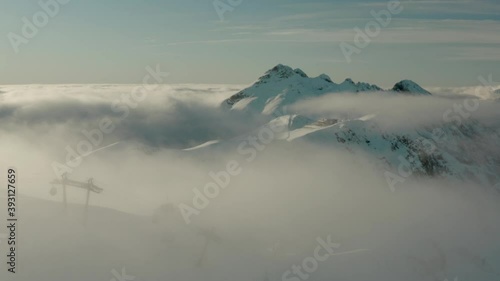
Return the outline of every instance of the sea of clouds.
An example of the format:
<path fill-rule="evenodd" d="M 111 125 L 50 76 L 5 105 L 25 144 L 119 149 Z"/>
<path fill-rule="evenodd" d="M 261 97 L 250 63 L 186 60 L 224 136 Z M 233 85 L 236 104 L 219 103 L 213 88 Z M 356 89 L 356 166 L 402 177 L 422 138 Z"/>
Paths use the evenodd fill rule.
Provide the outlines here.
<path fill-rule="evenodd" d="M 124 269 L 138 280 L 443 280 L 493 280 L 499 276 L 500 254 L 499 193 L 485 187 L 428 179 L 420 181 L 409 180 L 396 192 L 391 192 L 382 172 L 361 158 L 354 158 L 350 152 L 319 144 L 272 142 L 257 152 L 255 159 L 248 161 L 235 150 L 229 149 L 195 153 L 183 150 L 209 141 L 235 138 L 268 121 L 259 116 L 221 110 L 221 102 L 245 86 L 239 85 L 166 85 L 150 92 L 144 100 L 130 104 L 125 119 L 123 108 L 114 111 L 133 90 L 136 85 L 28 85 L 0 87 L 0 153 L 2 171 L 12 165 L 18 169 L 21 214 L 20 241 L 21 273 L 12 278 L 1 267 L 0 276 L 16 280 L 117 280 L 113 273 Z M 443 122 L 443 114 L 455 105 L 475 97 L 462 90 L 441 90 L 435 98 L 404 97 L 375 93 L 357 95 L 334 94 L 296 104 L 288 110 L 311 117 L 356 118 L 374 113 L 379 123 L 394 131 Z M 81 224 L 82 204 L 85 199 L 85 191 L 69 190 L 68 199 L 72 204 L 67 215 L 62 211 L 61 190 L 51 196 L 49 182 L 58 176 L 54 169 L 54 162 L 65 164 L 68 146 L 76 150 L 79 142 L 87 139 L 83 132 L 98 129 L 103 119 L 112 121 L 115 130 L 104 134 L 101 142 L 72 169 L 71 178 L 81 180 L 94 176 L 96 184 L 106 189 L 102 194 L 92 196 L 89 223 L 85 228 Z M 187 225 L 177 207 L 181 203 L 191 203 L 194 188 L 201 188 L 213 180 L 208 173 L 223 171 L 229 161 L 239 161 L 241 172 Z M 307 275 L 284 274 L 313 254 L 318 244 L 317 239 L 331 237 L 339 246 L 329 258 Z M 498 101 L 478 97 L 479 107 L 470 116 L 498 130 Z M 204 247 L 204 232 L 199 229 L 211 231 L 221 238 L 208 245 L 202 267 L 196 264 Z M 154 220 L 154 213 L 163 214 Z"/>

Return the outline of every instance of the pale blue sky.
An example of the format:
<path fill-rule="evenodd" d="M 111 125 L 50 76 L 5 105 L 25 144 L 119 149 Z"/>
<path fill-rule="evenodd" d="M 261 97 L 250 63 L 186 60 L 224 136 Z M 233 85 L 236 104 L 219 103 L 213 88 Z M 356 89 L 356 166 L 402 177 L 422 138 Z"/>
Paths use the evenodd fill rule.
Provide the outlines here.
<path fill-rule="evenodd" d="M 391 23 L 358 55 L 353 55 L 351 64 L 347 62 L 340 49 L 341 42 L 353 43 L 355 27 L 363 28 L 372 18 L 370 12 L 385 9 L 387 2 L 362 0 L 319 1 L 275 0 L 245 0 L 232 11 L 224 14 L 225 21 L 220 20 L 211 0 L 72 0 L 60 8 L 60 12 L 27 43 L 19 46 L 19 53 L 15 53 L 8 38 L 9 31 L 21 35 L 22 17 L 30 19 L 40 8 L 37 1 L 24 1 L 0 0 L 0 84 L 51 83 L 140 83 L 144 75 L 146 66 L 160 64 L 163 71 L 171 72 L 168 83 L 222 83 L 243 84 L 252 82 L 277 62 L 300 68 L 312 76 L 327 73 L 335 82 L 350 77 L 357 81 L 367 81 L 387 88 L 402 79 L 412 79 L 425 86 L 472 86 L 480 84 L 477 77 L 492 74 L 495 81 L 500 80 L 500 4 L 497 0 L 451 1 L 444 0 L 402 1 L 403 11 L 394 17 Z"/>

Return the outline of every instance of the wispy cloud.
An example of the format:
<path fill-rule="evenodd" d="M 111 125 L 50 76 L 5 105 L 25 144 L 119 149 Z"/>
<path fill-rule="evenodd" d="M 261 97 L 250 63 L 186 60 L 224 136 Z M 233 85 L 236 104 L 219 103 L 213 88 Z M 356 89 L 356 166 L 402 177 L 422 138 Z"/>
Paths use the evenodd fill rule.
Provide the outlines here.
<path fill-rule="evenodd" d="M 450 54 L 442 59 L 445 60 L 458 61 L 500 61 L 500 46 L 492 47 L 470 47 L 466 46 L 464 47 L 455 47 L 450 49 Z"/>

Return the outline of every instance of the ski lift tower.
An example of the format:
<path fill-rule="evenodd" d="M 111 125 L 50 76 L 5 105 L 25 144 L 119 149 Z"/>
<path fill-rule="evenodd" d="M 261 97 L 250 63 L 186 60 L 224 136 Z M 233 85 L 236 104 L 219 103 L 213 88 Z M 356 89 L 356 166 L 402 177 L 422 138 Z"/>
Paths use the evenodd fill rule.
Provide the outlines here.
<path fill-rule="evenodd" d="M 91 192 L 98 194 L 102 193 L 104 189 L 94 185 L 93 178 L 89 178 L 87 182 L 83 182 L 72 180 L 68 178 L 66 173 L 62 175 L 62 179 L 56 179 L 51 182 L 51 184 L 56 185 L 61 185 L 63 189 L 63 199 L 65 212 L 67 209 L 67 204 L 66 187 L 69 186 L 75 187 L 87 190 L 86 202 L 85 205 L 84 224 L 86 224 L 88 215 L 88 209 L 90 197 Z"/>

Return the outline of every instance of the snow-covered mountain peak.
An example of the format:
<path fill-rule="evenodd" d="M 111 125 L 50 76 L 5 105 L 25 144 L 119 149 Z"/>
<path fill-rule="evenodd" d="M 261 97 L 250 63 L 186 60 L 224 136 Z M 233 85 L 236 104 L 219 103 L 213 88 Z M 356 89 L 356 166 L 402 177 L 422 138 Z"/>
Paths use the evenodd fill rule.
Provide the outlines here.
<path fill-rule="evenodd" d="M 334 83 L 333 82 L 329 76 L 325 74 L 322 74 L 318 76 L 317 79 L 325 80 L 326 81 L 330 83 Z"/>
<path fill-rule="evenodd" d="M 416 83 L 410 80 L 403 80 L 394 85 L 394 86 L 391 91 L 416 95 L 431 95 L 431 93 L 424 89 L 419 85 Z"/>
<path fill-rule="evenodd" d="M 336 92 L 335 87 L 339 85 L 334 83 L 328 75 L 324 74 L 314 78 L 308 77 L 308 75 L 300 69 L 294 69 L 286 65 L 278 64 L 263 75 L 251 86 L 237 93 L 224 101 L 224 105 L 234 109 L 249 109 L 255 112 L 262 113 L 271 113 L 285 106 L 305 98 L 318 96 L 330 92 Z"/>
<path fill-rule="evenodd" d="M 292 69 L 291 67 L 281 64 L 279 64 L 274 67 L 266 72 L 263 76 L 259 78 L 259 81 L 264 81 L 266 82 L 274 80 L 279 80 L 286 79 L 290 78 L 294 76 L 299 76 L 305 78 L 309 77 L 300 69 Z"/>
<path fill-rule="evenodd" d="M 355 85 L 354 81 L 350 78 L 346 78 L 342 84 L 346 84 Z"/>

